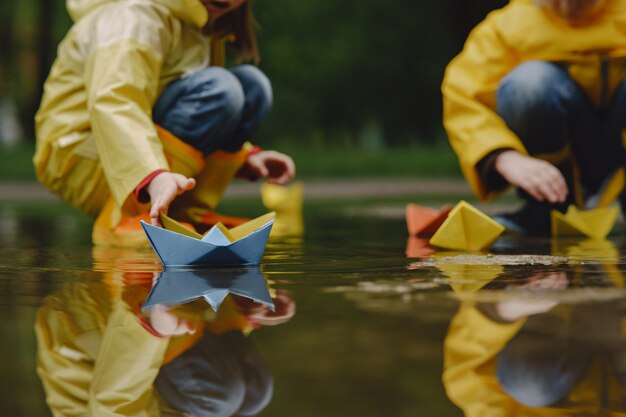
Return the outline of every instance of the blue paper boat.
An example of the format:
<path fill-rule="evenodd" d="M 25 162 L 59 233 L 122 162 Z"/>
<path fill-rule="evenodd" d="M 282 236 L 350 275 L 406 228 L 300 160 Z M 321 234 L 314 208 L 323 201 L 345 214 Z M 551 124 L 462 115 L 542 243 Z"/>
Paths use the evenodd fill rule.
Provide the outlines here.
<path fill-rule="evenodd" d="M 184 227 L 174 220 L 162 214 L 161 221 L 164 228 L 156 227 L 142 221 L 141 223 L 150 242 L 161 262 L 165 266 L 235 266 L 256 265 L 260 264 L 276 214 L 272 212 L 229 230 L 221 222 L 214 226 L 203 236 Z"/>
<path fill-rule="evenodd" d="M 160 304 L 175 306 L 188 303 L 203 297 L 216 312 L 226 297 L 230 293 L 267 305 L 273 311 L 274 305 L 267 286 L 267 282 L 259 267 L 249 269 L 195 270 L 185 269 L 166 269 L 161 273 L 151 291 L 142 308 L 145 310 Z"/>

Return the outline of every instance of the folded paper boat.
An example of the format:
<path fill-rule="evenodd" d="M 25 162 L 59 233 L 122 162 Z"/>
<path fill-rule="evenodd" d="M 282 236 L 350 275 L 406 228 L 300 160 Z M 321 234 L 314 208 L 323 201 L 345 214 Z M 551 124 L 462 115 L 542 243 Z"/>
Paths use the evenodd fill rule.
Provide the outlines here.
<path fill-rule="evenodd" d="M 198 266 L 233 266 L 256 265 L 260 264 L 276 214 L 272 212 L 231 229 L 226 228 L 223 224 L 219 223 L 214 226 L 203 236 L 186 228 L 174 220 L 166 216 L 161 215 L 161 222 L 164 228 L 156 227 L 142 221 L 141 223 L 150 242 L 161 262 L 165 266 Z"/>
<path fill-rule="evenodd" d="M 552 236 L 584 236 L 596 239 L 604 239 L 611 231 L 619 215 L 619 207 L 615 206 L 585 210 L 578 210 L 574 205 L 570 206 L 565 214 L 559 212 L 554 209 L 551 213 Z"/>
<path fill-rule="evenodd" d="M 460 201 L 452 210 L 445 221 L 430 240 L 430 245 L 448 249 L 470 251 L 477 251 L 485 249 L 491 245 L 503 232 L 505 228 L 483 213 L 465 201 Z"/>
<path fill-rule="evenodd" d="M 444 222 L 453 208 L 449 206 L 445 206 L 440 210 L 429 207 L 421 206 L 414 204 L 408 204 L 406 208 L 406 216 L 407 228 L 410 236 L 428 237 L 434 235 L 436 232 Z"/>
<path fill-rule="evenodd" d="M 161 273 L 142 307 L 143 310 L 149 309 L 157 305 L 179 306 L 202 298 L 216 311 L 229 293 L 237 295 L 268 306 L 273 311 L 274 305 L 268 289 L 268 283 L 263 274 L 257 266 L 253 268 L 243 269 L 202 270 L 198 269 L 166 269 Z"/>

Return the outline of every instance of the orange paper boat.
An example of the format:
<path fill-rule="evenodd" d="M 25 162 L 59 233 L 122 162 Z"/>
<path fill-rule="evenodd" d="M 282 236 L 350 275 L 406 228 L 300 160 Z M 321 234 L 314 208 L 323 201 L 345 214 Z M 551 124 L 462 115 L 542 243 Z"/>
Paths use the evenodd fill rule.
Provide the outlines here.
<path fill-rule="evenodd" d="M 434 235 L 435 233 L 448 217 L 448 215 L 453 208 L 449 206 L 445 206 L 440 210 L 428 207 L 421 206 L 413 204 L 408 204 L 406 208 L 406 218 L 408 231 L 410 236 L 417 236 L 428 237 Z"/>

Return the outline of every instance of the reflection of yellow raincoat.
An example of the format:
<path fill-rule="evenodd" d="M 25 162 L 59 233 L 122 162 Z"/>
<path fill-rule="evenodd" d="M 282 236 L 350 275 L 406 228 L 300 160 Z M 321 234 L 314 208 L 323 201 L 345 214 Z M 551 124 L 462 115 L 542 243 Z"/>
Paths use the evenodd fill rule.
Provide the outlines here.
<path fill-rule="evenodd" d="M 531 60 L 542 60 L 567 64 L 570 75 L 582 88 L 591 101 L 599 108 L 607 104 L 626 72 L 626 0 L 608 0 L 606 8 L 591 25 L 575 28 L 569 26 L 538 8 L 533 0 L 512 0 L 508 6 L 492 13 L 471 33 L 463 50 L 448 66 L 442 87 L 444 98 L 444 123 L 452 145 L 460 160 L 462 171 L 476 194 L 482 198 L 492 197 L 494 190 L 487 190 L 476 170 L 477 163 L 495 149 L 510 148 L 526 153 L 524 146 L 495 111 L 496 101 L 495 94 L 501 79 L 519 64 Z"/>
<path fill-rule="evenodd" d="M 45 388 L 47 403 L 55 417 L 102 416 L 117 415 L 143 417 L 158 417 L 162 413 L 166 415 L 183 415 L 168 407 L 152 387 L 161 366 L 193 346 L 203 333 L 202 326 L 196 334 L 178 337 L 156 337 L 142 327 L 135 313 L 138 304 L 147 294 L 147 290 L 140 287 L 124 287 L 122 298 L 115 296 L 122 288 L 108 286 L 101 283 L 72 283 L 57 293 L 46 298 L 38 313 L 35 328 L 38 343 L 37 370 Z M 209 322 L 208 328 L 211 332 L 218 333 L 233 329 L 240 329 L 246 333 L 251 330 L 248 321 L 228 298 L 213 321 Z"/>
<path fill-rule="evenodd" d="M 524 319 L 511 323 L 497 323 L 490 320 L 470 304 L 464 304 L 451 323 L 444 345 L 444 365 L 443 382 L 448 396 L 453 403 L 463 410 L 466 417 L 532 417 L 586 416 L 599 415 L 597 405 L 601 403 L 599 388 L 602 375 L 599 364 L 592 362 L 582 379 L 569 394 L 569 407 L 544 407 L 532 408 L 519 404 L 501 388 L 496 376 L 495 357 L 519 331 L 524 323 Z M 608 390 L 608 402 L 620 404 L 623 394 L 620 385 L 611 374 Z M 607 410 L 607 416 L 622 416 L 626 414 Z"/>
<path fill-rule="evenodd" d="M 209 39 L 200 32 L 208 19 L 208 13 L 199 0 L 138 0 L 134 1 L 90 0 L 67 0 L 68 10 L 75 23 L 59 47 L 57 59 L 46 82 L 43 100 L 36 118 L 37 150 L 34 159 L 37 175 L 43 184 L 74 206 L 91 215 L 97 215 L 111 193 L 118 205 L 133 215 L 143 210 L 132 197 L 133 190 L 151 173 L 159 169 L 169 169 L 190 176 L 197 174 L 203 165 L 202 157 L 189 157 L 189 153 L 180 153 L 181 143 L 169 150 L 167 143 L 160 140 L 151 117 L 152 107 L 166 85 L 177 78 L 210 65 L 224 65 L 223 41 Z"/>

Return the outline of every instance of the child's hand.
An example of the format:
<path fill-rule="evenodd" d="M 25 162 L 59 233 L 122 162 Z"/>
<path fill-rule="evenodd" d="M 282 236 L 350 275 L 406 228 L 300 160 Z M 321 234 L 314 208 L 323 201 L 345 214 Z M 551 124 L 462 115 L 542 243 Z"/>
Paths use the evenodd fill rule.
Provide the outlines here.
<path fill-rule="evenodd" d="M 521 318 L 543 313 L 548 311 L 560 303 L 555 297 L 546 296 L 542 297 L 523 299 L 519 299 L 503 300 L 495 304 L 496 311 L 500 319 L 509 322 L 513 322 Z M 541 271 L 528 278 L 528 282 L 521 287 L 531 291 L 542 291 L 546 292 L 553 291 L 561 291 L 566 289 L 569 283 L 567 275 L 564 271 L 559 271 L 541 272 Z"/>
<path fill-rule="evenodd" d="M 154 177 L 148 185 L 147 190 L 150 197 L 151 204 L 150 217 L 152 225 L 160 226 L 159 215 L 162 212 L 166 214 L 170 204 L 179 195 L 194 188 L 196 184 L 195 179 L 185 177 L 184 175 L 170 172 L 162 172 Z"/>
<path fill-rule="evenodd" d="M 287 155 L 274 151 L 262 151 L 248 157 L 244 168 L 248 171 L 252 172 L 255 176 L 266 179 L 269 182 L 284 185 L 295 176 L 295 165 L 292 159 Z"/>
<path fill-rule="evenodd" d="M 170 307 L 161 304 L 157 304 L 153 308 L 149 310 L 149 320 L 152 327 L 156 332 L 163 336 L 177 336 L 185 334 L 194 334 L 196 331 L 196 326 L 190 321 L 179 317 L 170 311 Z"/>
<path fill-rule="evenodd" d="M 276 296 L 273 300 L 275 311 L 271 311 L 268 307 L 262 304 L 254 302 L 249 299 L 237 296 L 234 299 L 241 310 L 252 323 L 265 326 L 275 326 L 289 321 L 296 313 L 296 306 L 294 300 L 290 298 L 287 292 L 282 290 L 277 290 Z"/>
<path fill-rule="evenodd" d="M 496 159 L 495 164 L 495 169 L 513 186 L 519 187 L 525 191 L 538 201 L 543 201 L 547 200 L 550 203 L 560 203 L 564 202 L 568 194 L 568 188 L 565 179 L 559 170 L 553 165 L 548 162 L 539 159 L 524 155 L 514 150 L 503 151 Z"/>

